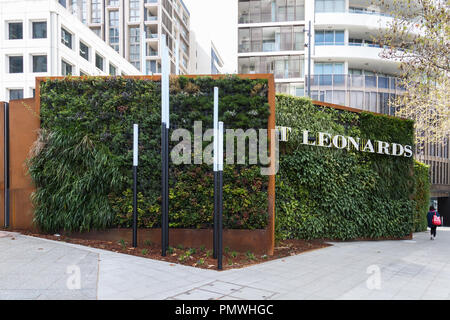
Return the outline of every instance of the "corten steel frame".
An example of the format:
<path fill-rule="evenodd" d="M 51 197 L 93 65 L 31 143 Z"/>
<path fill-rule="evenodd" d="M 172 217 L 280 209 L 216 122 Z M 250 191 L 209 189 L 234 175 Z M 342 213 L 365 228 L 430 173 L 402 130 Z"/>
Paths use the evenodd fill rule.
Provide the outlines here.
<path fill-rule="evenodd" d="M 8 103 L 0 102 L 0 153 L 2 153 L 0 157 L 0 202 L 0 228 L 4 228 L 6 225 L 10 228 L 19 229 L 33 229 L 33 208 L 30 196 L 35 189 L 27 170 L 26 164 L 26 160 L 29 156 L 30 149 L 37 138 L 39 126 L 39 120 L 35 113 L 35 98 L 29 99 L 11 100 L 6 114 L 5 107 Z M 9 123 L 9 131 L 6 125 Z"/>
<path fill-rule="evenodd" d="M 270 114 L 268 120 L 268 138 L 270 142 L 269 149 L 271 160 L 271 168 L 275 168 L 275 142 L 270 140 L 271 136 L 271 132 L 275 129 L 276 122 L 275 117 L 275 89 L 274 74 L 239 74 L 238 77 L 245 79 L 268 79 L 268 101 L 270 110 Z M 269 255 L 273 255 L 275 244 L 275 172 L 273 171 L 271 175 L 268 176 L 268 223 L 266 228 L 267 234 L 267 251 Z M 66 77 L 36 77 L 35 93 L 36 101 L 36 110 L 37 114 L 40 114 L 40 83 L 49 80 L 62 80 Z M 161 81 L 161 75 L 156 75 L 154 76 L 120 76 L 127 79 L 131 79 L 155 81 Z M 227 78 L 227 75 L 182 75 L 185 77 L 192 78 L 205 77 L 209 77 L 213 79 Z M 88 78 L 83 76 L 84 77 L 72 77 L 72 79 L 79 79 Z M 107 78 L 110 76 L 93 76 L 99 78 Z"/>

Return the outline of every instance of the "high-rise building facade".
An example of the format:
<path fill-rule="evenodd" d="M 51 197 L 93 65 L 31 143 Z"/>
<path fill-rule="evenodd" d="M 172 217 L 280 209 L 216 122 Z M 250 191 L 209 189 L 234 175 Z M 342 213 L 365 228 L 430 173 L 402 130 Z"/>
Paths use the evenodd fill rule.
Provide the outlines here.
<path fill-rule="evenodd" d="M 71 75 L 75 76 L 92 75 L 141 75 L 140 71 L 96 36 L 93 32 L 54 0 L 1 0 L 0 23 L 3 27 L 0 36 L 0 64 L 2 68 L 0 72 L 0 101 L 6 101 L 33 97 L 35 90 L 35 78 L 39 77 Z"/>
<path fill-rule="evenodd" d="M 378 34 L 380 28 L 386 27 L 393 18 L 369 0 L 238 0 L 238 73 L 274 73 L 277 92 L 300 96 L 308 95 L 308 79 L 310 79 L 310 97 L 315 100 L 386 114 L 395 115 L 395 110 L 389 106 L 389 100 L 404 92 L 397 79 L 399 63 L 381 58 L 380 54 L 383 49 L 374 40 Z M 450 211 L 450 170 L 449 145 L 448 141 L 441 145 L 430 144 L 415 157 L 431 166 L 432 196 L 441 203 L 440 207 Z M 312 30 L 308 30 L 310 21 Z"/>
<path fill-rule="evenodd" d="M 190 56 L 190 63 L 189 74 L 200 74 L 204 75 L 215 74 L 222 74 L 224 67 L 224 62 L 220 55 L 218 50 L 214 44 L 209 37 L 203 37 L 199 36 L 196 32 L 191 30 L 190 37 L 191 37 Z"/>
<path fill-rule="evenodd" d="M 59 0 L 61 4 L 67 8 L 117 52 L 124 57 L 144 74 L 150 74 L 161 73 L 161 35 L 166 35 L 169 52 L 172 73 L 187 74 L 189 69 L 189 57 L 190 51 L 189 26 L 190 14 L 182 0 Z"/>
<path fill-rule="evenodd" d="M 372 41 L 377 34 L 379 27 L 385 26 L 390 17 L 385 13 L 371 5 L 371 0 L 239 0 L 238 27 L 238 67 L 240 73 L 275 73 L 277 92 L 301 96 L 306 95 L 309 68 L 311 72 L 311 95 L 312 99 L 383 113 L 392 113 L 388 106 L 388 99 L 402 91 L 395 77 L 398 70 L 398 63 L 380 58 L 379 54 L 383 49 Z M 311 44 L 308 35 L 309 21 L 311 24 Z M 308 45 L 311 46 L 311 58 L 308 57 Z"/>

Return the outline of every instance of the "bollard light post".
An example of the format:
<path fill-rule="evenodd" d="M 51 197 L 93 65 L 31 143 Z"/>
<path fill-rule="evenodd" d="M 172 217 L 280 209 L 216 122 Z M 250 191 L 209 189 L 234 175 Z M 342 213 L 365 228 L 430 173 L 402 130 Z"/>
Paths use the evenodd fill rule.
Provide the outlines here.
<path fill-rule="evenodd" d="M 169 244 L 169 220 L 168 216 L 169 208 L 169 148 L 169 129 L 170 125 L 169 120 L 169 79 L 170 67 L 169 54 L 165 35 L 161 36 L 162 59 L 161 72 L 162 70 L 161 83 L 161 147 L 162 163 L 161 167 L 162 173 L 162 180 L 161 187 L 162 185 L 161 226 L 161 238 L 162 256 L 166 256 L 166 252 Z"/>
<path fill-rule="evenodd" d="M 138 218 L 137 211 L 137 177 L 138 157 L 138 153 L 139 129 L 138 124 L 134 124 L 133 127 L 133 231 L 132 244 L 135 249 L 137 246 L 137 222 Z"/>

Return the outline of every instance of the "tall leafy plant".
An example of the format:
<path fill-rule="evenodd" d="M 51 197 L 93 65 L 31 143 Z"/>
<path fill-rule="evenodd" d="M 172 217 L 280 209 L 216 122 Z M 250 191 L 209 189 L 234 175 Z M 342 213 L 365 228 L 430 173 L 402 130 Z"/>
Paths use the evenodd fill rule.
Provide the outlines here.
<path fill-rule="evenodd" d="M 29 172 L 37 188 L 33 196 L 35 207 L 35 220 L 41 229 L 46 232 L 55 232 L 62 229 L 69 230 L 89 231 L 91 229 L 101 229 L 107 227 L 114 219 L 107 195 L 122 183 L 123 178 L 118 169 L 118 164 L 107 149 L 95 144 L 87 134 L 79 133 L 69 136 L 58 130 L 50 131 L 42 129 L 34 150 L 35 155 L 29 162 Z"/>

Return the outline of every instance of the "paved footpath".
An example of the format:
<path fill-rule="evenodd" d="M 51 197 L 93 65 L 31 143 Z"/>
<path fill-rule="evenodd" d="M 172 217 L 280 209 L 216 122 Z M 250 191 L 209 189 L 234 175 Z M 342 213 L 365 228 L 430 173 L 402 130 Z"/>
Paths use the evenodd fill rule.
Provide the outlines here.
<path fill-rule="evenodd" d="M 431 241 L 427 233 L 416 233 L 413 240 L 397 241 L 376 241 L 333 243 L 333 246 L 245 268 L 226 271 L 205 270 L 70 244 L 4 232 L 0 232 L 0 299 L 181 299 L 196 300 L 219 299 L 232 300 L 257 299 L 450 299 L 450 228 L 439 228 L 437 240 Z"/>

